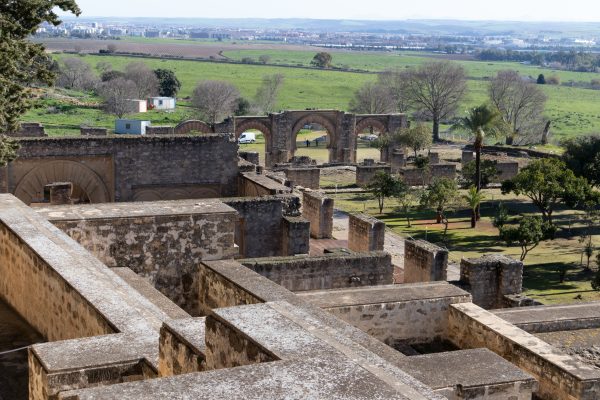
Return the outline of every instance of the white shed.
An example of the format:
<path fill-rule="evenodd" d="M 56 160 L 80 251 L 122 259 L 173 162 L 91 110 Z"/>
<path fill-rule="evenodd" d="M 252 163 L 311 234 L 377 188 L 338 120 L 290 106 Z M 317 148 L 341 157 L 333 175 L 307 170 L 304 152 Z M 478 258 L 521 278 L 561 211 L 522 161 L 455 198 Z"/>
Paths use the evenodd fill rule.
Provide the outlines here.
<path fill-rule="evenodd" d="M 176 107 L 176 99 L 171 97 L 152 97 L 148 99 L 149 108 L 153 109 L 160 110 L 174 110 Z"/>
<path fill-rule="evenodd" d="M 151 121 L 138 120 L 118 119 L 115 123 L 115 133 L 117 134 L 146 135 L 146 128 L 151 125 Z"/>

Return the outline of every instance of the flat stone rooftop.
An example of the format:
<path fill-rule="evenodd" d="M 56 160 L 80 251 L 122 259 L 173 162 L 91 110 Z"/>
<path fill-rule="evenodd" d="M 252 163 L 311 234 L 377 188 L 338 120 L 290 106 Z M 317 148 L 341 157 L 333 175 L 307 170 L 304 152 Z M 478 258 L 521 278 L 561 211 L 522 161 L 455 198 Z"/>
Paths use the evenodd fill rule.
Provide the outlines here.
<path fill-rule="evenodd" d="M 375 286 L 359 288 L 338 289 L 334 290 L 316 291 L 297 293 L 300 298 L 316 306 L 323 308 L 339 307 L 398 302 L 403 302 L 415 300 L 436 299 L 448 297 L 453 297 L 470 296 L 469 293 L 453 285 L 443 282 L 436 282 L 432 283 L 425 283 Z"/>
<path fill-rule="evenodd" d="M 492 311 L 493 314 L 517 326 L 526 331 L 534 333 L 592 328 L 600 328 L 600 304 L 596 303 L 584 303 L 578 304 L 528 307 L 497 310 Z"/>
<path fill-rule="evenodd" d="M 127 203 L 114 203 L 83 205 L 51 206 L 35 208 L 38 213 L 50 221 L 60 221 L 123 218 L 148 217 L 167 215 L 187 215 L 204 214 L 227 213 L 235 213 L 235 210 L 221 201 L 216 199 L 209 199 L 205 200 L 191 200 L 169 201 L 149 202 Z"/>

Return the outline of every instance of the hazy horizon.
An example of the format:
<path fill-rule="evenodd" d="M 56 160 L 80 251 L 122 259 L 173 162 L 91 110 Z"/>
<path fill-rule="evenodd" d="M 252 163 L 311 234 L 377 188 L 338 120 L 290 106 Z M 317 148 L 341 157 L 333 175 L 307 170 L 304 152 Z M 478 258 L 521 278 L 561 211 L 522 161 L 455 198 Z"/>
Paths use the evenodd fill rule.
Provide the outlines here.
<path fill-rule="evenodd" d="M 473 0 L 454 0 L 451 9 L 444 0 L 423 0 L 409 4 L 386 0 L 372 0 L 367 3 L 356 0 L 338 0 L 328 1 L 308 0 L 292 3 L 270 0 L 260 0 L 248 1 L 234 0 L 204 4 L 192 3 L 182 0 L 172 0 L 168 2 L 156 0 L 130 0 L 126 2 L 114 0 L 105 0 L 100 4 L 95 0 L 77 0 L 84 18 L 100 17 L 129 18 L 140 17 L 230 19 L 300 19 L 397 21 L 406 20 L 446 20 L 469 21 L 546 22 L 600 22 L 600 2 L 590 4 L 588 0 L 571 0 L 568 9 L 553 1 L 532 0 L 525 2 L 521 0 L 504 0 L 501 7 L 489 7 L 489 3 Z M 597 16 L 590 19 L 590 15 Z"/>

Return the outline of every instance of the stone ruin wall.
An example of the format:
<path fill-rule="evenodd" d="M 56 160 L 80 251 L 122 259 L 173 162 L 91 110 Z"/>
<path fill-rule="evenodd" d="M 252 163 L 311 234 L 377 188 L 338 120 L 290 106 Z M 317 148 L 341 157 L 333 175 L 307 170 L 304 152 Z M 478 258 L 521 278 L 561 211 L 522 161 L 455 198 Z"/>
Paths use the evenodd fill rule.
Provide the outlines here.
<path fill-rule="evenodd" d="M 333 237 L 333 224 L 334 200 L 320 193 L 316 192 L 305 191 L 303 194 L 302 205 L 302 214 L 310 223 L 310 232 L 312 238 L 319 239 L 328 239 Z"/>
<path fill-rule="evenodd" d="M 383 251 L 385 239 L 385 224 L 378 220 L 365 214 L 349 214 L 348 248 L 352 251 L 361 252 Z"/>
<path fill-rule="evenodd" d="M 447 281 L 448 251 L 430 243 L 420 240 L 406 240 L 404 254 L 404 283 L 428 282 L 435 281 Z"/>

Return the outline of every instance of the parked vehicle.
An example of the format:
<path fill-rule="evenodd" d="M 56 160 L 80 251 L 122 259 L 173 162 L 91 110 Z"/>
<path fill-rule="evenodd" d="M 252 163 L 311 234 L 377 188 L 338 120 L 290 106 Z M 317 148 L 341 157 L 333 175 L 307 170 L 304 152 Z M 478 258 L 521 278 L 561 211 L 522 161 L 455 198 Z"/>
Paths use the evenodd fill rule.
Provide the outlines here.
<path fill-rule="evenodd" d="M 359 136 L 359 139 L 365 141 L 374 141 L 378 139 L 379 137 L 376 135 L 373 134 L 369 135 Z"/>
<path fill-rule="evenodd" d="M 256 141 L 256 134 L 253 132 L 246 132 L 242 133 L 238 140 L 238 143 L 241 144 L 246 144 L 255 143 Z"/>

